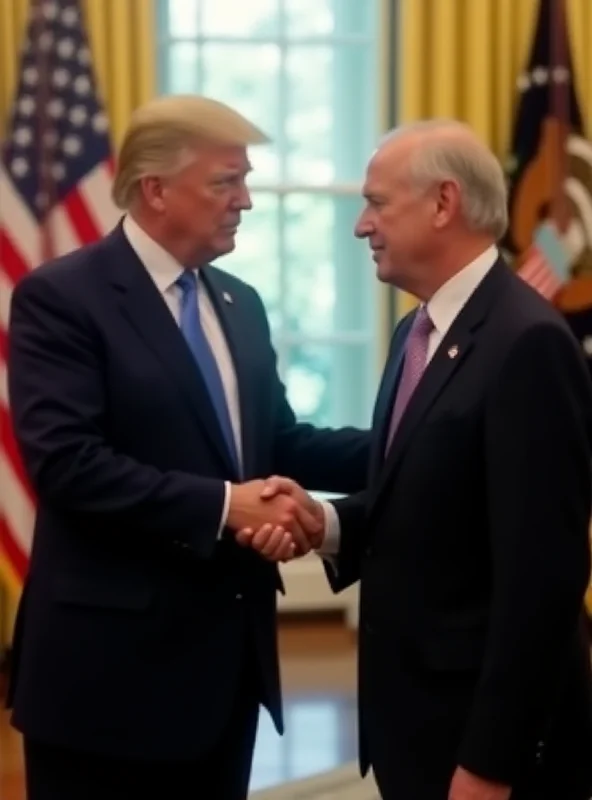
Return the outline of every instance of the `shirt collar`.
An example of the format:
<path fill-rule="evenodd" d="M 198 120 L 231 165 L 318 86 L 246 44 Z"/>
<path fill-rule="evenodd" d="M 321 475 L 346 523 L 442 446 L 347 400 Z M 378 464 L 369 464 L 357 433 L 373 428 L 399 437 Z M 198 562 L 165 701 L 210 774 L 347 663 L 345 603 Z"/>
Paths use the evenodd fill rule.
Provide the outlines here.
<path fill-rule="evenodd" d="M 160 292 L 164 293 L 171 287 L 184 271 L 184 267 L 165 249 L 150 236 L 146 232 L 128 213 L 123 219 L 123 230 L 129 243 L 153 280 Z"/>
<path fill-rule="evenodd" d="M 442 336 L 446 333 L 461 310 L 477 287 L 498 259 L 498 251 L 496 246 L 492 245 L 447 281 L 432 297 L 427 304 L 428 313 L 438 333 Z"/>

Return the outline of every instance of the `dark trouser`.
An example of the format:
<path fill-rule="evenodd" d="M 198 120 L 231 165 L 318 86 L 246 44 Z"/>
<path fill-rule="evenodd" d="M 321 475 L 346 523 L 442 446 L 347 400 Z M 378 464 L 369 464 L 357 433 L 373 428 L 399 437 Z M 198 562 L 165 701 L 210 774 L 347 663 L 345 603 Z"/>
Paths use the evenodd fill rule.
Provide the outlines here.
<path fill-rule="evenodd" d="M 235 708 L 221 737 L 212 750 L 194 762 L 166 762 L 132 761 L 107 757 L 60 748 L 26 738 L 24 742 L 27 792 L 27 800 L 169 800 L 243 800 L 247 799 L 259 709 L 259 699 L 254 690 L 243 684 L 238 695 Z"/>

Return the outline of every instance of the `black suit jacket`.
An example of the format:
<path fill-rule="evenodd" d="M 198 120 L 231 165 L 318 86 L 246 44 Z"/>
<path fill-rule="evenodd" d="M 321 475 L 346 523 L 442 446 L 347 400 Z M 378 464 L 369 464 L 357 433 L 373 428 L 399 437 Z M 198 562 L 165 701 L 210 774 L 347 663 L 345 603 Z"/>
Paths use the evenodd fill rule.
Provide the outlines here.
<path fill-rule="evenodd" d="M 385 440 L 411 315 L 397 328 L 376 405 L 369 485 L 365 493 L 336 502 L 343 533 L 337 573 L 326 569 L 336 591 L 360 579 L 360 692 L 363 763 L 390 753 L 388 768 L 403 797 L 424 797 L 419 789 L 430 774 L 444 786 L 457 763 L 482 776 L 517 785 L 542 764 L 559 764 L 561 752 L 569 768 L 592 772 L 592 733 L 588 647 L 580 622 L 583 597 L 590 573 L 589 530 L 591 508 L 590 431 L 592 388 L 581 351 L 560 316 L 500 260 L 489 272 L 456 319 L 429 364 L 396 433 L 388 457 L 384 458 Z"/>
<path fill-rule="evenodd" d="M 154 284 L 119 227 L 105 240 L 38 268 L 18 284 L 13 296 L 10 325 L 9 390 L 16 437 L 39 505 L 28 576 L 16 624 L 11 698 L 14 725 L 29 736 L 60 745 L 111 754 L 149 758 L 192 758 L 207 749 L 226 722 L 247 657 L 254 661 L 263 697 L 280 731 L 282 724 L 275 627 L 276 591 L 282 587 L 278 569 L 251 551 L 240 548 L 229 533 L 219 542 L 225 479 L 237 482 L 276 473 L 288 475 L 310 489 L 350 493 L 365 485 L 370 435 L 354 429 L 328 431 L 297 423 L 279 380 L 264 308 L 254 289 L 212 266 L 203 269 L 203 279 L 227 337 L 238 379 L 244 459 L 244 475 L 236 475 L 205 386 L 179 329 Z"/>

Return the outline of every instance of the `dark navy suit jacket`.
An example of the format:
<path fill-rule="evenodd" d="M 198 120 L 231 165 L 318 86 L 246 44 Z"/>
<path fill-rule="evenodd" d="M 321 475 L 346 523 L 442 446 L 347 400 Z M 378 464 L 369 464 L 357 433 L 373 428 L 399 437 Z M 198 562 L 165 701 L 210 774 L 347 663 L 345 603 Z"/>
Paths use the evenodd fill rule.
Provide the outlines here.
<path fill-rule="evenodd" d="M 28 735 L 55 744 L 108 754 L 154 758 L 193 758 L 205 750 L 225 725 L 247 658 L 260 677 L 261 695 L 281 731 L 282 722 L 275 626 L 276 592 L 282 585 L 277 567 L 237 545 L 229 531 L 219 540 L 225 480 L 239 480 L 229 456 L 207 390 L 172 315 L 120 227 L 103 240 L 38 268 L 17 285 L 12 301 L 9 342 L 9 390 L 16 437 L 39 505 L 33 548 L 14 638 L 14 667 L 9 695 L 15 726 Z M 364 486 L 369 452 L 369 433 L 353 429 L 329 431 L 297 423 L 278 376 L 262 300 L 250 286 L 210 265 L 201 272 L 233 356 L 239 389 L 245 480 L 277 473 L 289 476 L 309 489 L 349 493 Z M 234 303 L 223 302 L 226 291 Z"/>
<path fill-rule="evenodd" d="M 385 443 L 412 316 L 405 318 L 395 333 L 375 408 L 368 491 L 336 502 L 341 528 L 341 549 L 327 576 L 336 592 L 360 580 L 360 719 L 362 770 L 372 763 L 396 796 L 427 800 L 446 796 L 454 770 L 459 764 L 480 776 L 515 786 L 517 798 L 587 798 L 592 790 L 592 685 L 589 644 L 583 617 L 583 598 L 590 575 L 589 526 L 591 511 L 592 386 L 580 348 L 556 311 L 499 260 L 478 286 L 452 324 L 432 358 L 400 422 L 386 457 Z"/>

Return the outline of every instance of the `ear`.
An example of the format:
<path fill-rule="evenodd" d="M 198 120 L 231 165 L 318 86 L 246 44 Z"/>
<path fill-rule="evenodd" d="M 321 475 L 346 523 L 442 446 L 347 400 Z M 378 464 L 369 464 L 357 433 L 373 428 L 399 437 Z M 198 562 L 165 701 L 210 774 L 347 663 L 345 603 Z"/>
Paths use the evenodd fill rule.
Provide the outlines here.
<path fill-rule="evenodd" d="M 437 229 L 441 229 L 445 227 L 456 214 L 460 207 L 461 202 L 460 187 L 454 180 L 448 180 L 443 182 L 439 185 L 436 197 L 436 207 L 434 224 Z"/>
<path fill-rule="evenodd" d="M 165 187 L 161 178 L 157 176 L 145 176 L 140 181 L 140 189 L 146 201 L 150 207 L 156 211 L 161 212 L 165 209 L 165 200 L 164 196 L 166 191 Z"/>

